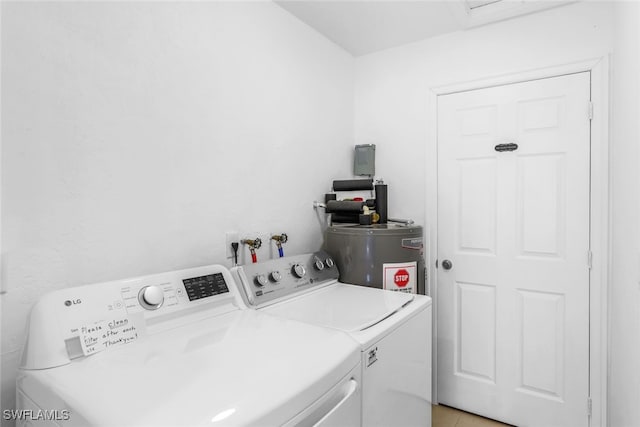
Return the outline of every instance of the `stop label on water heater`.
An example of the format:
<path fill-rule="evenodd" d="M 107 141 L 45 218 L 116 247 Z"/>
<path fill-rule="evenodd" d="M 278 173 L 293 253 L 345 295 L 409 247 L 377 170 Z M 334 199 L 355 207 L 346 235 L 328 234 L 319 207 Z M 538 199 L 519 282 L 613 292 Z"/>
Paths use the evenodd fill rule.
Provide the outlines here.
<path fill-rule="evenodd" d="M 383 264 L 383 289 L 409 293 L 417 293 L 417 262 L 410 262 L 408 263 L 387 263 Z"/>
<path fill-rule="evenodd" d="M 394 275 L 394 283 L 399 287 L 404 288 L 409 282 L 409 274 L 407 270 L 405 269 L 399 269 Z"/>

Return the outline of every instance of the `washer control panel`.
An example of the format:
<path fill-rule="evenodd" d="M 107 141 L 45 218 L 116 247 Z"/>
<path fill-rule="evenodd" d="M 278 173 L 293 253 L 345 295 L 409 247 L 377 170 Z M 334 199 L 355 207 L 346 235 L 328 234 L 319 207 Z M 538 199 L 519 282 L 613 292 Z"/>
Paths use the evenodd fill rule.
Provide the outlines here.
<path fill-rule="evenodd" d="M 192 323 L 204 317 L 210 317 L 237 309 L 237 288 L 229 271 L 221 265 L 212 265 L 134 278 L 63 289 L 46 294 L 36 304 L 31 312 L 28 342 L 21 366 L 26 369 L 44 369 L 65 364 L 76 358 L 87 357 L 120 345 L 131 344 L 146 335 Z"/>
<path fill-rule="evenodd" d="M 159 314 L 174 310 L 179 306 L 185 307 L 210 300 L 212 297 L 230 293 L 230 289 L 228 285 L 229 277 L 225 278 L 227 273 L 215 269 L 219 266 L 212 266 L 162 274 L 124 281 L 120 289 L 123 304 L 128 312 L 147 312 L 146 317 L 153 316 L 155 311 Z"/>
<path fill-rule="evenodd" d="M 315 253 L 279 258 L 259 263 L 245 265 L 233 268 L 232 272 L 237 282 L 244 301 L 254 307 L 268 305 L 293 294 L 332 282 L 338 279 L 339 273 L 335 264 L 330 255 L 323 251 Z"/>

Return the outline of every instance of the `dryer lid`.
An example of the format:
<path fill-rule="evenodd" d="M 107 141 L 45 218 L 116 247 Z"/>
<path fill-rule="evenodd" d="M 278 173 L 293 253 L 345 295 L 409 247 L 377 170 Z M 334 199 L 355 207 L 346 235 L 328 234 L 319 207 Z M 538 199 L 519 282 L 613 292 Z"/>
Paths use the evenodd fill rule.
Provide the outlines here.
<path fill-rule="evenodd" d="M 362 331 L 388 318 L 400 310 L 414 299 L 414 294 L 395 292 L 338 283 L 308 294 L 301 295 L 295 298 L 264 308 L 266 312 L 279 316 L 312 324 L 319 325 L 349 332 Z"/>
<path fill-rule="evenodd" d="M 282 425 L 317 400 L 357 365 L 360 359 L 360 348 L 346 334 L 285 319 L 279 319 L 256 311 L 247 310 L 230 313 L 146 337 L 134 343 L 76 360 L 64 366 L 41 370 L 21 371 L 17 387 L 40 406 L 49 409 L 68 409 L 72 419 L 96 425 L 277 425 Z"/>

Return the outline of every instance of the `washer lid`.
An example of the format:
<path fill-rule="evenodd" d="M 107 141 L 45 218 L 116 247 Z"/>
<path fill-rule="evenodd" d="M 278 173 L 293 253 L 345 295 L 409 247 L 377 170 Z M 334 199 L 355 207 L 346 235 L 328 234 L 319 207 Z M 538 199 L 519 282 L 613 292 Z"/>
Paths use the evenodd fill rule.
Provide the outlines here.
<path fill-rule="evenodd" d="M 18 387 L 42 408 L 70 410 L 70 425 L 90 424 L 98 426 L 133 425 L 214 425 L 282 425 L 318 399 L 356 367 L 360 359 L 360 347 L 346 334 L 289 320 L 276 318 L 256 311 L 244 310 L 210 318 L 203 321 L 146 337 L 136 342 L 86 357 L 57 368 L 19 372 Z"/>
<path fill-rule="evenodd" d="M 378 323 L 392 315 L 414 299 L 414 295 L 410 294 L 343 284 L 339 283 L 268 307 L 264 311 L 275 315 L 312 324 L 324 326 L 349 332 L 362 331 Z"/>

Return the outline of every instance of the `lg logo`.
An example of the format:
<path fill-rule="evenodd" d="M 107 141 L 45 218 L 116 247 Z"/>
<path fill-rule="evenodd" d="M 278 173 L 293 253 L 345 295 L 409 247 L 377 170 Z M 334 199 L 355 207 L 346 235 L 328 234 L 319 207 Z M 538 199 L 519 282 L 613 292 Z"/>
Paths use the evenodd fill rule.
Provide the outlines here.
<path fill-rule="evenodd" d="M 65 306 L 69 307 L 73 305 L 81 304 L 81 299 L 74 299 L 72 300 L 66 300 L 64 304 L 65 304 Z"/>

